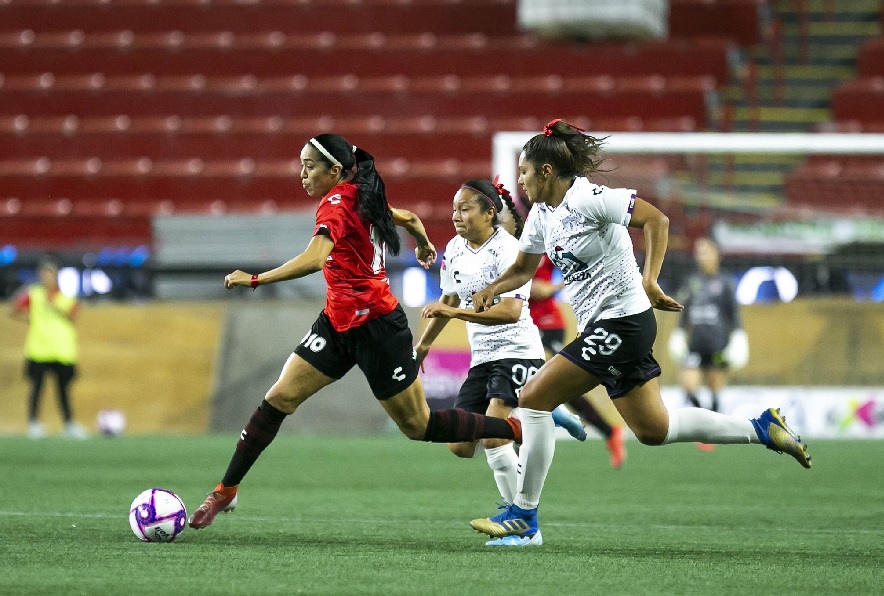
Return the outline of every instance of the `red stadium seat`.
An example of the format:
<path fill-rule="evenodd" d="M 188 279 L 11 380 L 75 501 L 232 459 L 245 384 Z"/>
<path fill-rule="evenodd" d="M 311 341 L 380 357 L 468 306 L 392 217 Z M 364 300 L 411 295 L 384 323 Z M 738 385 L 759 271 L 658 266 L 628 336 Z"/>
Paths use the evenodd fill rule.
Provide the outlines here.
<path fill-rule="evenodd" d="M 884 106 L 884 77 L 871 77 L 841 83 L 832 94 L 832 106 L 835 119 L 840 120 L 858 120 L 864 122 L 873 122 L 882 120 L 882 106 Z"/>
<path fill-rule="evenodd" d="M 884 37 L 878 37 L 867 41 L 860 47 L 857 58 L 858 76 L 863 77 L 879 77 L 884 76 Z"/>

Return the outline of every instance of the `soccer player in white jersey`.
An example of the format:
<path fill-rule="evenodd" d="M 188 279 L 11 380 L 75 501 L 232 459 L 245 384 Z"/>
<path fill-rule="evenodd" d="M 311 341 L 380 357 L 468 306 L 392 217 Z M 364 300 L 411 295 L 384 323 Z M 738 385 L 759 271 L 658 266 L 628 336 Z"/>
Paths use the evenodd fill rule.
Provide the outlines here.
<path fill-rule="evenodd" d="M 531 280 L 501 295 L 494 305 L 480 313 L 473 311 L 472 294 L 483 288 L 511 265 L 519 252 L 519 241 L 504 228 L 509 223 L 517 236 L 521 233 L 522 220 L 503 185 L 475 179 L 464 183 L 454 196 L 452 220 L 457 234 L 447 245 L 440 273 L 442 293 L 440 301 L 427 305 L 421 316 L 430 320 L 415 348 L 418 362 L 422 363 L 436 338 L 452 318 L 466 321 L 471 358 L 469 373 L 458 393 L 455 408 L 506 419 L 518 404 L 518 395 L 527 380 L 535 374 L 546 360 L 539 332 L 532 319 L 527 305 Z M 481 443 L 501 496 L 507 506 L 513 502 L 516 487 L 518 459 L 511 441 L 503 439 L 483 439 Z M 542 544 L 542 537 L 539 531 L 531 536 L 511 536 L 490 540 L 488 546 L 525 546 Z M 449 443 L 450 451 L 461 458 L 472 458 L 480 441 Z M 567 420 L 586 438 L 585 430 L 579 420 L 562 407 L 555 413 Z M 499 216 L 509 209 L 506 224 Z"/>
<path fill-rule="evenodd" d="M 656 334 L 656 323 L 652 308 L 672 312 L 682 311 L 682 305 L 664 293 L 657 281 L 668 243 L 668 218 L 630 189 L 613 189 L 591 183 L 586 177 L 598 170 L 600 141 L 558 118 L 525 144 L 518 163 L 519 181 L 532 205 L 520 243 L 520 252 L 512 266 L 492 283 L 472 296 L 474 308 L 479 314 L 489 308 L 498 296 L 521 286 L 532 277 L 544 251 L 562 271 L 565 284 L 564 292 L 576 315 L 581 334 L 542 367 L 525 385 L 519 400 L 524 439 L 519 453 L 517 493 L 512 506 L 494 517 L 472 520 L 471 527 L 492 537 L 533 534 L 537 531 L 537 511 L 543 485 L 556 448 L 550 410 L 602 383 L 623 419 L 642 444 L 659 445 L 681 442 L 702 442 L 712 444 L 760 443 L 772 450 L 793 456 L 805 469 L 812 465 L 802 439 L 789 428 L 777 409 L 768 409 L 755 419 L 748 420 L 696 408 L 666 410 L 660 395 L 660 367 L 651 353 Z M 643 271 L 637 268 L 627 226 L 643 229 L 646 253 Z"/>

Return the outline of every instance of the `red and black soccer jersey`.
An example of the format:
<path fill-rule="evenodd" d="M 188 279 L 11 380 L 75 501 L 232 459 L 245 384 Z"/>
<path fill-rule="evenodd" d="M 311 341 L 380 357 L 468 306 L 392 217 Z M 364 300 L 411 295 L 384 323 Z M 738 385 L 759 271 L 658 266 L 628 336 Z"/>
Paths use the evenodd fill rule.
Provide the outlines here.
<path fill-rule="evenodd" d="M 539 329 L 544 330 L 565 329 L 565 321 L 558 305 L 554 297 L 549 297 L 545 299 L 529 299 L 529 305 L 530 313 L 535 324 Z M 535 279 L 551 284 L 554 270 L 554 265 L 550 259 L 544 254 L 534 278 Z"/>
<path fill-rule="evenodd" d="M 398 302 L 390 290 L 385 268 L 384 242 L 373 229 L 372 225 L 360 217 L 357 210 L 357 187 L 350 183 L 343 183 L 334 187 L 321 201 L 317 209 L 314 235 L 321 234 L 329 236 L 334 243 L 334 247 L 323 269 L 327 285 L 327 301 L 325 311 L 336 331 L 343 332 L 395 310 Z"/>

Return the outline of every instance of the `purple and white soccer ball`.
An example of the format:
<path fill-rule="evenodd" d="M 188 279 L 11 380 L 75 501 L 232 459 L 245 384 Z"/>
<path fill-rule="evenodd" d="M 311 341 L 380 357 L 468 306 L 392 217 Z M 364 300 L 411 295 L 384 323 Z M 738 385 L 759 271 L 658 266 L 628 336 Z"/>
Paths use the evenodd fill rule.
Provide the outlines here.
<path fill-rule="evenodd" d="M 112 409 L 103 409 L 98 412 L 96 418 L 96 424 L 99 431 L 103 436 L 114 437 L 120 436 L 125 431 L 126 425 L 126 417 L 120 410 Z"/>
<path fill-rule="evenodd" d="M 187 513 L 184 505 L 180 498 L 173 492 L 158 488 L 153 488 L 144 491 L 135 498 L 130 509 L 129 518 L 131 529 L 140 540 L 147 542 L 171 542 L 186 528 Z"/>

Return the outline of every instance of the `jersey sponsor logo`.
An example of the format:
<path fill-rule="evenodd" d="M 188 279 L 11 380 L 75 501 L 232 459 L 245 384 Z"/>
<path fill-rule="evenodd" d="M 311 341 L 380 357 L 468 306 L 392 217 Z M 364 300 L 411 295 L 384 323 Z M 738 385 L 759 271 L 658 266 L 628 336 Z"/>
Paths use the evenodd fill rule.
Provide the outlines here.
<path fill-rule="evenodd" d="M 336 194 L 329 196 L 327 199 L 328 202 L 334 205 L 341 203 L 342 199 L 341 195 L 337 193 Z"/>
<path fill-rule="evenodd" d="M 588 264 L 584 262 L 574 255 L 571 251 L 567 251 L 559 245 L 556 245 L 551 259 L 554 263 L 562 272 L 567 281 L 572 281 L 579 278 L 574 275 L 587 270 Z"/>

